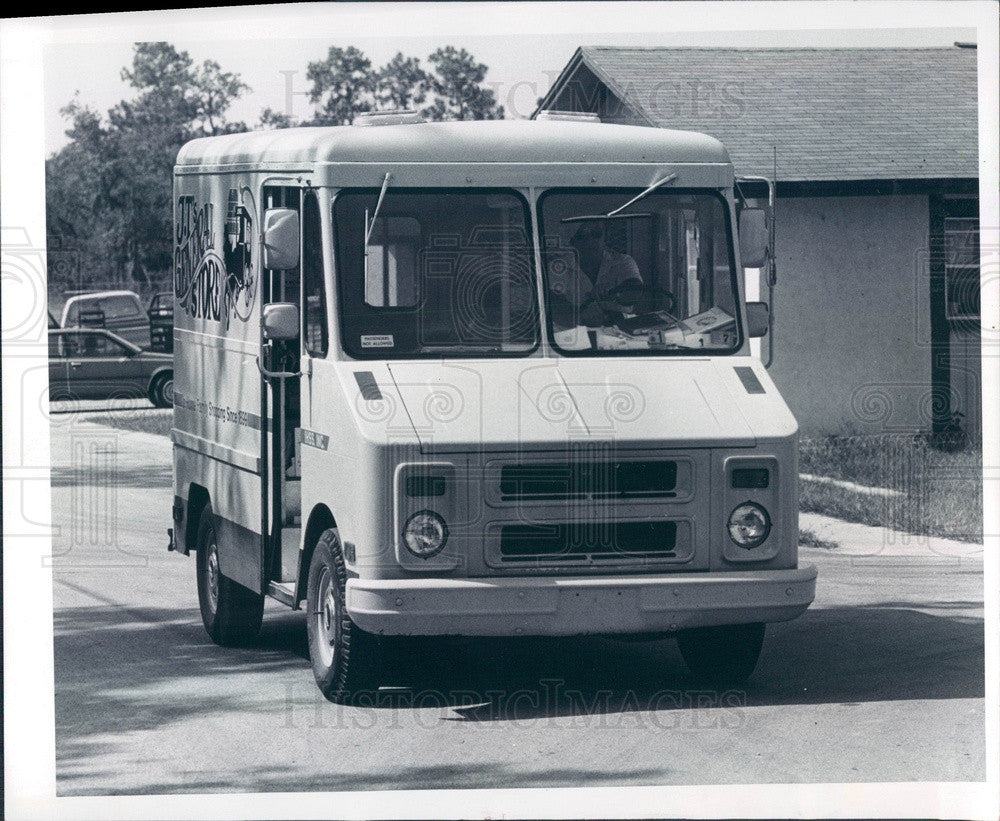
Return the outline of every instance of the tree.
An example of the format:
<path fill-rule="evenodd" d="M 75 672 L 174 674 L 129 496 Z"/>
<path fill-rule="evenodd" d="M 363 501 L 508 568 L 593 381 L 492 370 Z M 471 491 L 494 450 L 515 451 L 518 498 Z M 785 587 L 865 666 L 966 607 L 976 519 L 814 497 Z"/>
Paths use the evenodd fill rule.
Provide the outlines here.
<path fill-rule="evenodd" d="M 261 113 L 259 119 L 258 128 L 266 130 L 293 127 L 292 116 L 275 110 L 270 107 L 266 107 Z"/>
<path fill-rule="evenodd" d="M 399 51 L 387 64 L 379 69 L 375 77 L 375 98 L 380 107 L 399 110 L 411 109 L 424 102 L 431 87 L 431 78 L 421 67 L 418 58 L 406 57 Z"/>
<path fill-rule="evenodd" d="M 189 55 L 167 43 L 137 43 L 131 67 L 123 69 L 121 77 L 139 92 L 133 99 L 120 101 L 103 116 L 75 99 L 61 111 L 71 121 L 66 133 L 72 141 L 46 162 L 46 201 L 52 244 L 77 258 L 77 283 L 95 285 L 114 283 L 148 286 L 168 273 L 172 258 L 172 168 L 181 145 L 195 137 L 247 130 L 243 122 L 230 122 L 225 115 L 232 103 L 249 89 L 237 75 L 223 71 L 217 62 L 207 60 L 197 66 Z M 51 260 L 49 273 L 60 274 Z"/>
<path fill-rule="evenodd" d="M 503 119 L 504 114 L 503 107 L 497 104 L 495 93 L 482 85 L 488 70 L 487 66 L 476 62 L 473 56 L 464 49 L 455 49 L 452 45 L 435 50 L 427 59 L 436 67 L 431 86 L 437 97 L 432 105 L 423 110 L 426 115 L 435 120 Z"/>
<path fill-rule="evenodd" d="M 113 121 L 118 116 L 135 118 L 132 124 L 156 122 L 159 126 L 168 123 L 181 130 L 187 138 L 245 131 L 246 123 L 229 123 L 224 114 L 232 103 L 250 89 L 236 74 L 223 71 L 217 61 L 207 60 L 197 67 L 186 51 L 179 52 L 169 43 L 156 42 L 136 44 L 132 69 L 124 68 L 120 76 L 141 93 L 134 101 L 121 103 L 109 113 Z"/>
<path fill-rule="evenodd" d="M 310 101 L 318 106 L 312 125 L 344 125 L 352 123 L 358 114 L 372 110 L 374 106 L 375 80 L 371 68 L 371 61 L 358 49 L 352 46 L 347 48 L 331 47 L 325 60 L 310 62 L 307 67 L 307 77 L 313 84 L 310 93 Z"/>

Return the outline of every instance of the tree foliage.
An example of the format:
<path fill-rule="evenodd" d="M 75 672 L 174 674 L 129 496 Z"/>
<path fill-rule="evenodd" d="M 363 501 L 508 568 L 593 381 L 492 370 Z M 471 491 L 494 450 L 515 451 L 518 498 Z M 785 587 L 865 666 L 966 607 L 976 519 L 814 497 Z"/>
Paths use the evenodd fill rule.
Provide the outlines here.
<path fill-rule="evenodd" d="M 482 86 L 488 69 L 486 65 L 476 62 L 473 56 L 465 50 L 447 46 L 437 50 L 427 58 L 436 70 L 431 84 L 436 97 L 433 104 L 424 111 L 431 119 L 439 120 L 503 119 L 503 107 L 498 105 L 494 91 Z"/>
<path fill-rule="evenodd" d="M 402 110 L 415 108 L 424 102 L 432 86 L 431 77 L 422 68 L 418 59 L 404 56 L 400 51 L 385 65 L 379 69 L 375 76 L 375 98 L 380 108 Z"/>
<path fill-rule="evenodd" d="M 246 130 L 246 124 L 227 120 L 227 110 L 236 99 L 249 90 L 236 74 L 223 71 L 217 62 L 206 60 L 198 66 L 188 54 L 164 42 L 136 44 L 131 67 L 122 70 L 122 78 L 138 92 L 134 98 L 114 105 L 105 116 L 75 100 L 61 110 L 69 122 L 70 143 L 46 162 L 46 193 L 50 246 L 59 250 L 50 256 L 49 273 L 52 286 L 73 287 L 116 284 L 146 287 L 169 271 L 171 259 L 172 170 L 179 148 L 191 138 Z"/>
<path fill-rule="evenodd" d="M 484 84 L 488 68 L 465 50 L 447 46 L 438 49 L 427 58 L 433 70 L 425 70 L 418 59 L 399 52 L 382 67 L 373 71 L 370 59 L 355 47 L 345 48 L 331 47 L 325 60 L 308 63 L 307 77 L 312 85 L 308 96 L 317 108 L 309 125 L 350 125 L 361 113 L 390 109 L 416 109 L 432 98 L 420 111 L 428 118 L 435 120 L 500 119 L 504 114 L 503 107 L 498 105 L 494 91 Z"/>
<path fill-rule="evenodd" d="M 348 48 L 330 47 L 326 60 L 310 62 L 307 68 L 307 77 L 312 83 L 310 99 L 317 107 L 312 125 L 350 125 L 358 114 L 372 110 L 374 106 L 375 83 L 370 60 L 359 50 L 353 46 Z"/>

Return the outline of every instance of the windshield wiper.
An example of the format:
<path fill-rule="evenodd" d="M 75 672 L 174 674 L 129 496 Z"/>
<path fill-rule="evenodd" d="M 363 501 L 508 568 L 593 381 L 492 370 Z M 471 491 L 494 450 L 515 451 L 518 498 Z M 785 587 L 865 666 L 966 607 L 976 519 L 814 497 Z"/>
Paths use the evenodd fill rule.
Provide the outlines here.
<path fill-rule="evenodd" d="M 365 214 L 365 244 L 366 252 L 369 243 L 371 234 L 378 216 L 381 207 L 390 181 L 391 174 L 386 172 L 381 188 L 374 212 L 369 223 L 368 213 L 367 208 Z"/>
<path fill-rule="evenodd" d="M 561 223 L 568 223 L 580 221 L 619 218 L 632 218 L 649 217 L 653 215 L 646 213 L 642 213 L 621 215 L 620 212 L 647 196 L 660 187 L 676 179 L 678 174 L 672 173 L 653 183 L 639 194 L 620 206 L 604 214 L 598 215 L 582 215 L 563 218 Z"/>
<path fill-rule="evenodd" d="M 387 190 L 391 177 L 391 173 L 386 173 L 381 188 L 374 212 L 369 220 L 368 209 L 365 210 L 365 226 L 364 251 L 364 270 L 365 282 L 367 282 L 368 266 L 368 253 L 370 238 Z"/>

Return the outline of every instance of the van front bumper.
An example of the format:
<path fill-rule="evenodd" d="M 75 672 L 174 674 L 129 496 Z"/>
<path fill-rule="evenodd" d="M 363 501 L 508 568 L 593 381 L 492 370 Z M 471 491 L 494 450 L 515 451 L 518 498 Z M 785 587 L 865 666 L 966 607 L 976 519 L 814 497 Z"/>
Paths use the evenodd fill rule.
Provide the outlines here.
<path fill-rule="evenodd" d="M 674 574 L 654 576 L 501 578 L 497 579 L 401 579 L 380 580 L 348 579 L 346 593 L 347 610 L 354 623 L 368 632 L 390 635 L 462 635 L 473 636 L 558 635 L 668 632 L 695 627 L 754 622 L 773 622 L 793 619 L 807 609 L 815 594 L 816 568 L 811 565 L 795 569 Z"/>

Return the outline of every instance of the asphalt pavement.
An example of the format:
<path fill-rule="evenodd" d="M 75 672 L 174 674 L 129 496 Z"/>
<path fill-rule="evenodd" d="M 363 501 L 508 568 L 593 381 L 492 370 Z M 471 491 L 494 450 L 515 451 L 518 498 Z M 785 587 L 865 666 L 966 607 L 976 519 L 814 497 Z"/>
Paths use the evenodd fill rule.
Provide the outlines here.
<path fill-rule="evenodd" d="M 304 615 L 269 601 L 262 633 L 254 648 L 226 649 L 212 645 L 200 624 L 193 559 L 166 551 L 172 499 L 170 445 L 164 437 L 116 430 L 69 414 L 52 418 L 57 786 L 60 795 L 202 792 L 834 782 L 971 781 L 984 780 L 984 644 L 982 547 L 924 543 L 886 532 L 868 546 L 847 543 L 852 531 L 821 522 L 838 549 L 801 548 L 801 561 L 818 565 L 817 601 L 800 619 L 769 627 L 762 658 L 752 679 L 739 689 L 702 690 L 688 677 L 673 640 L 633 643 L 604 638 L 412 641 L 397 649 L 385 687 L 358 706 L 330 705 L 315 688 L 307 656 Z"/>

